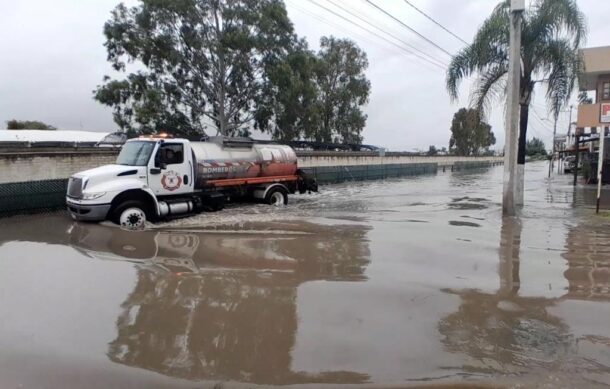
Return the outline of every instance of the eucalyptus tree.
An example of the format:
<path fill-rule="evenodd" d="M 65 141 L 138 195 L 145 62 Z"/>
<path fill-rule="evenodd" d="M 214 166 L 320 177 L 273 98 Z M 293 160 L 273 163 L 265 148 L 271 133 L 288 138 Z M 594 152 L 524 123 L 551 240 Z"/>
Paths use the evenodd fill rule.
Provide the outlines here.
<path fill-rule="evenodd" d="M 460 108 L 454 115 L 450 129 L 451 135 L 449 145 L 449 150 L 456 155 L 464 156 L 479 155 L 481 151 L 488 150 L 488 148 L 496 143 L 495 135 L 492 131 L 491 126 L 482 119 L 479 110 L 474 109 Z"/>
<path fill-rule="evenodd" d="M 258 103 L 264 98 L 263 92 L 269 80 L 268 69 L 282 60 L 288 53 L 296 38 L 283 1 L 277 0 L 140 0 L 136 6 L 128 7 L 123 4 L 117 6 L 104 26 L 108 58 L 115 70 L 128 73 L 124 79 L 116 80 L 105 77 L 104 82 L 94 93 L 94 98 L 104 104 L 113 107 L 115 120 L 123 129 L 141 132 L 151 132 L 166 128 L 182 134 L 201 133 L 210 125 L 223 135 L 246 134 L 253 123 Z"/>
<path fill-rule="evenodd" d="M 361 133 L 366 123 L 367 116 L 362 112 L 362 106 L 367 103 L 370 90 L 370 83 L 364 73 L 368 65 L 366 54 L 352 41 L 331 36 L 320 38 L 320 50 L 316 53 L 308 49 L 306 42 L 302 40 L 298 42 L 284 60 L 269 68 L 269 83 L 266 91 L 267 101 L 259 106 L 257 113 L 257 128 L 270 132 L 275 139 L 289 140 L 296 139 L 310 139 L 327 142 L 361 143 L 362 139 Z"/>
<path fill-rule="evenodd" d="M 536 86 L 540 84 L 546 85 L 546 96 L 550 112 L 556 117 L 564 105 L 568 103 L 581 67 L 581 61 L 578 50 L 586 37 L 586 21 L 575 0 L 534 0 L 524 13 L 521 46 L 520 126 L 518 163 L 523 165 L 525 158 L 525 148 L 530 104 Z M 510 0 L 504 0 L 496 7 L 477 32 L 472 43 L 464 48 L 453 57 L 447 72 L 446 85 L 451 97 L 457 100 L 460 81 L 469 76 L 476 75 L 477 79 L 471 94 L 471 102 L 474 107 L 484 112 L 491 107 L 492 102 L 505 94 L 508 68 Z"/>
<path fill-rule="evenodd" d="M 332 37 L 321 37 L 316 76 L 319 92 L 320 128 L 315 136 L 315 140 L 328 142 L 333 141 L 345 143 L 361 143 L 362 139 L 361 133 L 365 126 L 367 117 L 362 110 L 362 106 L 368 102 L 370 91 L 370 82 L 366 77 L 364 72 L 368 66 L 368 60 L 365 52 L 349 39 L 339 39 Z"/>
<path fill-rule="evenodd" d="M 285 58 L 269 67 L 268 72 L 269 82 L 265 86 L 263 93 L 264 99 L 260 101 L 256 113 L 256 120 L 255 127 L 261 131 L 270 133 L 274 139 L 283 140 L 314 139 L 320 128 L 320 113 L 318 101 L 319 91 L 315 76 L 318 60 L 314 52 L 308 49 L 307 43 L 303 40 L 299 40 Z"/>

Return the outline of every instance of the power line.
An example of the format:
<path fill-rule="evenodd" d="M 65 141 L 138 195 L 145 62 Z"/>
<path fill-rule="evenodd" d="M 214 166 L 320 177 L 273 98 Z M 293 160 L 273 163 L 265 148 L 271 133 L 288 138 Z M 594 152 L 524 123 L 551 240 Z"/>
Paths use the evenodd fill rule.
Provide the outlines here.
<path fill-rule="evenodd" d="M 534 106 L 532 110 L 532 111 L 534 114 L 534 118 L 538 120 L 538 122 L 542 127 L 542 129 L 552 133 L 552 130 L 549 128 L 547 128 L 547 124 L 544 123 L 542 118 L 539 115 Z M 549 119 L 545 119 L 543 120 L 547 120 Z M 550 126 L 550 122 L 548 125 Z"/>
<path fill-rule="evenodd" d="M 354 25 L 383 40 L 387 42 L 412 55 L 414 55 L 443 70 L 446 70 L 446 68 L 433 61 L 428 59 L 424 57 L 419 56 L 415 53 L 376 33 L 376 32 L 372 31 L 334 11 L 320 4 L 319 4 L 312 0 L 307 0 L 311 3 L 329 12 Z"/>
<path fill-rule="evenodd" d="M 534 112 L 534 114 L 533 118 L 537 120 L 536 121 L 541 127 L 543 129 L 546 131 L 550 131 L 549 130 L 547 127 L 548 124 L 543 122 L 541 118 L 538 116 L 536 112 Z"/>
<path fill-rule="evenodd" d="M 299 7 L 294 3 L 289 1 L 292 7 L 303 13 L 308 15 L 330 26 L 334 27 L 351 35 L 354 34 L 362 39 L 375 45 L 379 45 L 379 43 L 372 40 L 361 34 L 351 31 L 344 27 L 336 23 L 334 23 L 323 17 L 312 12 Z M 400 46 L 394 45 L 402 50 L 400 54 L 407 56 Z M 435 70 L 426 63 L 425 67 L 431 70 Z M 388 43 L 392 43 L 394 42 L 389 42 L 385 41 Z"/>
<path fill-rule="evenodd" d="M 533 121 L 529 127 L 528 125 L 528 129 L 531 129 L 533 133 L 534 137 L 539 137 L 540 139 L 544 138 L 544 134 L 543 136 L 536 128 L 533 124 L 534 124 Z"/>
<path fill-rule="evenodd" d="M 443 70 L 446 70 L 443 66 L 426 58 L 419 56 L 411 51 L 380 35 L 355 22 L 320 4 L 319 4 L 312 0 L 308 0 L 309 2 L 346 21 L 360 28 L 390 44 L 412 55 L 414 55 L 427 62 Z"/>
<path fill-rule="evenodd" d="M 467 45 L 470 44 L 464 40 L 460 37 L 445 27 L 440 23 L 428 15 L 420 9 L 407 0 L 404 0 L 407 4 L 413 8 L 418 12 L 434 23 L 438 26 L 457 39 L 463 43 Z"/>
<path fill-rule="evenodd" d="M 366 41 L 376 45 L 378 43 L 368 38 L 362 34 L 355 32 L 351 31 L 348 29 L 321 16 L 300 7 L 295 3 L 289 1 L 292 7 L 301 12 L 312 17 L 321 22 L 345 32 L 348 34 L 354 34 L 360 38 Z"/>
<path fill-rule="evenodd" d="M 447 67 L 448 65 L 442 61 L 428 54 L 405 41 L 401 39 L 395 35 L 379 27 L 352 11 L 351 11 L 336 3 L 332 0 L 327 0 L 336 7 L 344 11 L 362 21 L 387 35 L 400 42 L 411 49 L 422 54 L 423 55 L 444 66 Z"/>
<path fill-rule="evenodd" d="M 453 54 L 443 48 L 417 31 L 405 23 L 389 13 L 382 8 L 377 5 L 369 0 L 364 0 L 369 4 L 402 25 L 403 26 L 423 39 L 443 52 L 453 58 Z"/>

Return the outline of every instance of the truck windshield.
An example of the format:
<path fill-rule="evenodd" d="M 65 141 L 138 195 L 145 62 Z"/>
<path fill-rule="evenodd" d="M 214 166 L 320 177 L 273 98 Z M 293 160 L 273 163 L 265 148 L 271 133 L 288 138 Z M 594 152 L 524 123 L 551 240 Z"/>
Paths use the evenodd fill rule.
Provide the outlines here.
<path fill-rule="evenodd" d="M 116 163 L 120 165 L 139 166 L 146 166 L 150 158 L 152 152 L 155 146 L 155 142 L 147 141 L 133 141 L 125 143 L 117 159 Z"/>

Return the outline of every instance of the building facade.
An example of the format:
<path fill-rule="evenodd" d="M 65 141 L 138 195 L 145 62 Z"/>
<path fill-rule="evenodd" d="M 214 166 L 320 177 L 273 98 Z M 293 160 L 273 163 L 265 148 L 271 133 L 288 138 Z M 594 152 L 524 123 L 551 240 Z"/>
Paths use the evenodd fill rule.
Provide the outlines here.
<path fill-rule="evenodd" d="M 594 103 L 590 104 L 580 104 L 578 108 L 577 131 L 583 134 L 589 132 L 584 129 L 592 129 L 592 133 L 597 133 L 597 129 L 610 126 L 610 121 L 604 113 L 607 104 L 610 105 L 610 46 L 603 47 L 587 48 L 581 50 L 583 65 L 583 70 L 579 82 L 580 91 L 595 91 L 595 96 Z"/>

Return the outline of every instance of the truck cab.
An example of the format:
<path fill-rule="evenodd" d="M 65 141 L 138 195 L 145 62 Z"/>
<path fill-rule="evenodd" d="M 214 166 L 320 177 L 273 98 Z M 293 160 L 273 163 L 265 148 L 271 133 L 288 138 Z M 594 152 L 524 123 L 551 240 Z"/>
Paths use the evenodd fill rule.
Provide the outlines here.
<path fill-rule="evenodd" d="M 264 172 L 273 171 L 273 158 L 267 158 L 269 150 L 276 151 L 289 146 L 276 146 L 268 150 L 264 148 L 229 150 L 217 145 L 197 141 L 197 148 L 188 140 L 157 136 L 132 139 L 126 142 L 119 153 L 115 164 L 107 165 L 77 173 L 69 179 L 66 200 L 68 210 L 73 219 L 84 221 L 99 221 L 107 219 L 126 228 L 142 228 L 147 220 L 154 221 L 162 218 L 182 216 L 206 210 L 220 210 L 229 197 L 250 196 L 277 205 L 286 204 L 288 194 L 296 191 L 317 190 L 317 185 L 296 172 L 296 154 L 290 149 L 294 155 L 294 167 L 288 166 L 292 174 L 279 176 Z M 220 179 L 213 179 L 213 174 L 224 174 Z M 219 157 L 225 158 L 219 163 Z"/>
<path fill-rule="evenodd" d="M 118 156 L 115 164 L 103 166 L 77 173 L 69 179 L 66 202 L 71 215 L 75 220 L 94 221 L 103 220 L 110 216 L 111 220 L 120 222 L 120 217 L 116 220 L 116 209 L 112 209 L 123 198 L 129 198 L 131 205 L 147 204 L 144 210 L 151 215 L 158 214 L 158 196 L 183 194 L 193 192 L 193 163 L 188 140 L 176 139 L 167 142 L 162 138 L 139 138 L 126 142 Z M 111 209 L 114 215 L 109 215 Z"/>

